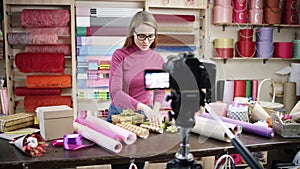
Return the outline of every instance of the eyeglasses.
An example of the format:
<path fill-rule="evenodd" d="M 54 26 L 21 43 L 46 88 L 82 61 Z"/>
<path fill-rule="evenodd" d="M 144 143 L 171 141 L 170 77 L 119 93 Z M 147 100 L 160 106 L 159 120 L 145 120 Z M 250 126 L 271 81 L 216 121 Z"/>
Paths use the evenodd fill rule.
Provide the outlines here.
<path fill-rule="evenodd" d="M 147 35 L 143 34 L 139 34 L 136 32 L 135 32 L 137 36 L 137 39 L 141 41 L 143 41 L 147 39 L 147 37 L 149 41 L 153 41 L 155 38 L 155 34 L 151 34 Z"/>

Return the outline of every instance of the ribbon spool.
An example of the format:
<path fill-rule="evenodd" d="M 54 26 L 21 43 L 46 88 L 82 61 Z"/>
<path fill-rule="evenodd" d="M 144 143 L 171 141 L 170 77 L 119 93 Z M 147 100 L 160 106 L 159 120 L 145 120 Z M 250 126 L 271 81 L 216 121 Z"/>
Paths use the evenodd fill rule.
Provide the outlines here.
<path fill-rule="evenodd" d="M 63 142 L 63 146 L 65 150 L 75 150 L 91 146 L 95 145 L 94 144 L 94 143 L 87 145 L 83 145 L 82 142 L 82 135 L 80 134 L 66 134 L 65 136 L 64 134 Z"/>

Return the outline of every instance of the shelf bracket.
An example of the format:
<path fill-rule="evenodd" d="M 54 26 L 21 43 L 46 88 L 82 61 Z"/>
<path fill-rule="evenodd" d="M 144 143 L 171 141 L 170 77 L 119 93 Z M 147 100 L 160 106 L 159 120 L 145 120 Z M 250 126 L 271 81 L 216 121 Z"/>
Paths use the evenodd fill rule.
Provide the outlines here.
<path fill-rule="evenodd" d="M 266 63 L 268 59 L 263 59 L 263 64 L 267 64 Z"/>
<path fill-rule="evenodd" d="M 278 26 L 277 28 L 277 32 L 280 33 L 281 29 L 281 26 Z"/>
<path fill-rule="evenodd" d="M 226 64 L 227 60 L 228 59 L 223 59 L 223 63 Z"/>
<path fill-rule="evenodd" d="M 223 25 L 222 28 L 223 31 L 225 31 L 226 25 Z"/>

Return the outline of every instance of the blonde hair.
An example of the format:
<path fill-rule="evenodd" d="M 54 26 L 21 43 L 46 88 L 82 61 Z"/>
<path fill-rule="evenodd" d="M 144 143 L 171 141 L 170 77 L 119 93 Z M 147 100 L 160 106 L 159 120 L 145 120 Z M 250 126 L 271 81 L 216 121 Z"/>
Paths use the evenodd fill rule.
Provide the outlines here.
<path fill-rule="evenodd" d="M 155 48 L 157 44 L 157 27 L 158 29 L 157 23 L 155 19 L 152 14 L 146 11 L 138 11 L 133 17 L 130 24 L 127 37 L 123 46 L 123 47 L 127 47 L 126 48 L 131 46 L 136 43 L 134 43 L 134 36 L 133 34 L 136 28 L 139 26 L 143 24 L 147 25 L 155 29 L 155 38 L 153 42 L 150 47 L 151 48 Z"/>

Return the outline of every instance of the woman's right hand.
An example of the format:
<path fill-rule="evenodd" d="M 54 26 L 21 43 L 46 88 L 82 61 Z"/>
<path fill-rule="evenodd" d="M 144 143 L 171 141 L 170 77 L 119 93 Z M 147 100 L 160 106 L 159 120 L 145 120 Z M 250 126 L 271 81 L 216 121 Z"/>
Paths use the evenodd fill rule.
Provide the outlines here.
<path fill-rule="evenodd" d="M 160 113 L 161 112 L 154 111 L 154 110 L 150 108 L 149 110 L 144 111 L 150 123 L 150 125 L 157 127 L 160 127 L 162 124 L 162 117 Z"/>

